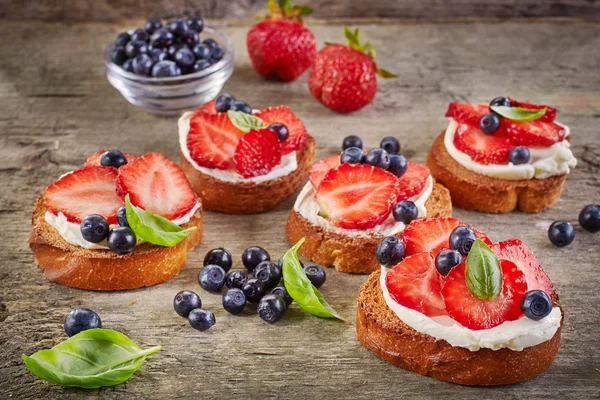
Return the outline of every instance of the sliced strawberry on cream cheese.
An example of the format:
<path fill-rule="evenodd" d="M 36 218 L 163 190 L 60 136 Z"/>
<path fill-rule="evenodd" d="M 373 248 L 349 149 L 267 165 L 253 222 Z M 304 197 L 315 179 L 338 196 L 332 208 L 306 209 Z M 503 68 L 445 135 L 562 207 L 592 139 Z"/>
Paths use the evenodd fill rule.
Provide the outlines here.
<path fill-rule="evenodd" d="M 397 201 L 405 200 L 418 195 L 422 191 L 425 186 L 430 173 L 429 168 L 425 165 L 409 162 L 405 174 L 398 178 L 399 182 L 397 193 Z"/>
<path fill-rule="evenodd" d="M 546 147 L 558 142 L 564 140 L 566 132 L 565 128 L 553 122 L 548 122 L 541 119 L 530 121 L 506 121 L 505 126 L 506 134 L 512 142 L 518 145 L 537 147 Z"/>
<path fill-rule="evenodd" d="M 482 132 L 480 128 L 464 124 L 459 124 L 454 135 L 453 142 L 458 150 L 470 156 L 472 160 L 481 164 L 500 164 L 507 163 L 509 154 L 515 145 L 511 141 L 503 132 L 499 131 L 492 135 L 488 135 Z"/>
<path fill-rule="evenodd" d="M 468 124 L 475 127 L 479 127 L 479 121 L 482 116 L 490 112 L 489 104 L 475 104 L 467 103 L 451 102 L 449 105 L 445 116 L 454 119 L 458 122 Z"/>
<path fill-rule="evenodd" d="M 256 116 L 264 121 L 267 127 L 274 123 L 280 123 L 286 126 L 289 132 L 289 137 L 281 143 L 282 151 L 283 155 L 284 155 L 303 148 L 307 140 L 307 133 L 304 124 L 292 111 L 288 106 L 282 106 L 269 107 L 262 110 L 257 113 Z"/>
<path fill-rule="evenodd" d="M 323 179 L 330 170 L 337 167 L 341 165 L 340 156 L 338 155 L 334 155 L 322 159 L 316 163 L 312 165 L 309 171 L 309 179 L 314 189 L 316 190 Z"/>
<path fill-rule="evenodd" d="M 276 133 L 266 128 L 258 130 L 253 130 L 241 137 L 234 154 L 234 162 L 237 172 L 245 178 L 249 178 L 261 175 L 265 175 L 281 162 L 282 153 L 280 144 Z"/>

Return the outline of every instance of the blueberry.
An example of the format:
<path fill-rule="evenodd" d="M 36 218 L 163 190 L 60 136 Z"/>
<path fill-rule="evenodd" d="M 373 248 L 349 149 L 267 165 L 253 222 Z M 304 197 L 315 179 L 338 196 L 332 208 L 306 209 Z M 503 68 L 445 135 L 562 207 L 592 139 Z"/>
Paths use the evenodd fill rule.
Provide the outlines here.
<path fill-rule="evenodd" d="M 268 252 L 264 249 L 258 246 L 253 246 L 246 249 L 242 254 L 242 262 L 243 264 L 249 272 L 252 272 L 256 266 L 260 263 L 264 261 L 270 261 L 270 256 Z"/>
<path fill-rule="evenodd" d="M 111 56 L 111 61 L 115 64 L 121 66 L 127 59 L 128 58 L 124 47 L 122 46 L 118 46 L 112 51 Z"/>
<path fill-rule="evenodd" d="M 227 250 L 223 248 L 216 248 L 211 250 L 206 254 L 203 263 L 204 267 L 209 264 L 217 265 L 224 269 L 225 272 L 230 271 L 232 264 L 232 257 L 231 253 Z"/>
<path fill-rule="evenodd" d="M 127 164 L 127 160 L 123 153 L 117 149 L 110 149 L 103 153 L 100 158 L 100 164 L 103 166 L 109 166 L 113 167 L 118 168 L 123 165 Z"/>
<path fill-rule="evenodd" d="M 127 44 L 131 39 L 130 35 L 126 32 L 122 32 L 115 38 L 114 42 L 115 46 L 126 46 Z"/>
<path fill-rule="evenodd" d="M 568 245 L 573 242 L 575 236 L 575 232 L 574 228 L 572 224 L 566 221 L 554 221 L 550 226 L 548 230 L 548 236 L 550 240 L 555 246 L 559 247 L 563 247 Z"/>
<path fill-rule="evenodd" d="M 234 288 L 226 291 L 222 299 L 222 304 L 225 310 L 230 313 L 235 315 L 241 313 L 244 309 L 247 303 L 246 296 L 242 290 L 238 288 Z"/>
<path fill-rule="evenodd" d="M 151 18 L 146 21 L 146 22 L 144 26 L 145 31 L 150 34 L 152 34 L 159 29 L 162 28 L 162 24 L 159 18 Z"/>
<path fill-rule="evenodd" d="M 509 156 L 509 160 L 512 164 L 516 165 L 525 164 L 529 162 L 530 158 L 530 151 L 527 147 L 523 146 L 517 146 L 510 151 Z"/>
<path fill-rule="evenodd" d="M 214 314 L 210 311 L 200 308 L 198 308 L 191 311 L 188 316 L 188 320 L 191 326 L 195 329 L 200 331 L 204 331 L 215 325 L 216 321 Z"/>
<path fill-rule="evenodd" d="M 142 41 L 137 41 L 131 40 L 133 41 L 128 42 L 125 48 L 127 56 L 130 58 L 133 58 L 140 54 L 144 54 L 147 53 L 148 49 L 146 42 Z"/>
<path fill-rule="evenodd" d="M 248 281 L 248 277 L 247 274 L 242 271 L 230 271 L 226 276 L 226 284 L 228 288 L 237 288 L 241 289 L 246 282 Z"/>
<path fill-rule="evenodd" d="M 223 49 L 219 47 L 214 47 L 211 52 L 210 57 L 210 58 L 216 62 L 216 61 L 220 61 L 223 57 L 224 53 Z"/>
<path fill-rule="evenodd" d="M 278 286 L 271 290 L 271 294 L 277 295 L 281 297 L 284 301 L 287 308 L 293 301 L 292 297 L 289 294 L 287 290 L 284 286 Z"/>
<path fill-rule="evenodd" d="M 579 223 L 582 228 L 588 231 L 592 232 L 596 232 L 600 231 L 600 204 L 589 204 L 582 209 L 579 215 Z"/>
<path fill-rule="evenodd" d="M 126 207 L 122 205 L 117 211 L 116 215 L 119 226 L 129 227 L 129 224 L 126 215 Z"/>
<path fill-rule="evenodd" d="M 234 97 L 228 94 L 223 94 L 219 96 L 218 96 L 216 100 L 215 108 L 217 112 L 225 112 L 229 110 L 235 101 Z"/>
<path fill-rule="evenodd" d="M 520 306 L 523 313 L 527 318 L 534 320 L 540 320 L 549 315 L 552 310 L 552 302 L 549 296 L 543 290 L 530 290 L 522 298 Z"/>
<path fill-rule="evenodd" d="M 285 302 L 279 295 L 270 294 L 263 297 L 259 302 L 257 306 L 257 312 L 260 318 L 265 321 L 270 323 L 274 323 L 280 320 L 283 316 L 285 312 L 286 308 Z"/>
<path fill-rule="evenodd" d="M 490 135 L 495 133 L 499 129 L 500 125 L 500 118 L 495 112 L 491 112 L 484 115 L 480 118 L 479 125 L 480 129 L 486 134 Z"/>
<path fill-rule="evenodd" d="M 145 76 L 149 76 L 152 70 L 154 63 L 150 57 L 146 54 L 140 54 L 134 58 L 132 66 L 133 66 L 133 72 L 138 75 Z"/>
<path fill-rule="evenodd" d="M 303 268 L 306 275 L 311 282 L 317 289 L 321 287 L 325 282 L 326 280 L 326 274 L 325 270 L 321 267 L 316 265 L 310 265 Z"/>
<path fill-rule="evenodd" d="M 373 166 L 382 168 L 387 170 L 390 164 L 390 160 L 389 155 L 385 150 L 379 148 L 373 149 L 368 152 L 365 158 L 365 163 Z"/>
<path fill-rule="evenodd" d="M 202 60 L 197 60 L 194 64 L 192 68 L 192 72 L 198 72 L 206 69 L 213 65 L 209 60 L 204 60 L 200 59 Z"/>
<path fill-rule="evenodd" d="M 174 60 L 175 56 L 176 53 L 181 49 L 189 49 L 189 47 L 184 43 L 174 43 L 167 48 L 167 53 L 170 59 Z"/>
<path fill-rule="evenodd" d="M 181 39 L 182 42 L 186 44 L 191 50 L 195 45 L 199 44 L 200 40 L 198 34 L 195 32 L 191 30 L 184 34 L 184 35 Z"/>
<path fill-rule="evenodd" d="M 134 41 L 140 41 L 147 42 L 148 40 L 148 34 L 145 30 L 141 29 L 136 29 L 131 35 L 131 40 Z"/>
<path fill-rule="evenodd" d="M 263 282 L 255 278 L 251 278 L 241 287 L 248 301 L 252 303 L 256 303 L 264 296 L 265 292 L 265 288 Z"/>
<path fill-rule="evenodd" d="M 508 98 L 504 97 L 496 97 L 490 102 L 490 106 L 501 106 L 512 107 L 512 103 Z"/>
<path fill-rule="evenodd" d="M 153 66 L 152 71 L 152 77 L 170 77 L 177 76 L 181 75 L 181 70 L 174 61 L 167 60 L 163 60 L 165 61 L 160 61 Z"/>
<path fill-rule="evenodd" d="M 231 108 L 232 110 L 236 111 L 240 111 L 248 114 L 252 114 L 252 110 L 251 106 L 244 102 L 240 101 L 235 101 Z"/>
<path fill-rule="evenodd" d="M 363 143 L 361 139 L 357 136 L 353 135 L 352 135 L 345 137 L 343 140 L 342 146 L 342 150 L 345 150 L 351 147 L 356 147 L 360 149 L 364 148 L 363 147 Z"/>
<path fill-rule="evenodd" d="M 202 43 L 206 44 L 208 46 L 212 49 L 219 46 L 215 40 L 209 38 L 209 39 L 204 40 Z"/>
<path fill-rule="evenodd" d="M 449 245 L 451 249 L 456 250 L 463 256 L 467 256 L 473 244 L 477 238 L 473 230 L 466 226 L 459 226 L 454 228 L 449 237 Z"/>
<path fill-rule="evenodd" d="M 274 123 L 268 126 L 269 130 L 270 130 L 276 133 L 278 137 L 278 141 L 282 142 L 289 138 L 289 132 L 288 128 L 284 124 L 278 123 Z"/>
<path fill-rule="evenodd" d="M 197 33 L 198 33 L 202 32 L 204 25 L 203 19 L 199 17 L 192 17 L 187 19 L 187 24 L 189 29 Z"/>
<path fill-rule="evenodd" d="M 87 308 L 73 309 L 67 316 L 64 321 L 64 330 L 69 337 L 73 336 L 85 330 L 102 327 L 102 323 L 100 318 L 97 313 Z"/>
<path fill-rule="evenodd" d="M 152 34 L 150 40 L 150 44 L 155 48 L 165 48 L 171 45 L 174 41 L 174 36 L 170 31 L 165 28 L 160 28 Z"/>
<path fill-rule="evenodd" d="M 131 252 L 135 248 L 136 242 L 136 237 L 133 231 L 128 227 L 117 227 L 111 230 L 107 238 L 107 244 L 110 250 L 120 255 L 123 255 Z"/>
<path fill-rule="evenodd" d="M 174 60 L 180 67 L 184 68 L 191 67 L 195 62 L 195 58 L 193 54 L 190 50 L 186 48 L 182 48 L 177 51 L 174 56 Z"/>
<path fill-rule="evenodd" d="M 349 147 L 343 151 L 340 158 L 340 162 L 343 163 L 356 164 L 360 164 L 365 161 L 365 157 L 364 153 L 360 148 L 356 147 Z"/>
<path fill-rule="evenodd" d="M 158 48 L 154 48 L 148 52 L 149 57 L 150 57 L 155 64 L 159 62 L 159 61 L 163 61 L 168 59 L 168 53 Z"/>
<path fill-rule="evenodd" d="M 400 153 L 401 145 L 400 147 L 400 143 L 395 137 L 387 136 L 389 137 L 384 137 L 380 143 L 380 147 L 385 150 L 389 154 L 396 154 Z"/>
<path fill-rule="evenodd" d="M 133 60 L 134 59 L 130 58 L 123 63 L 121 67 L 126 71 L 128 72 L 132 72 L 133 71 L 132 66 Z"/>
<path fill-rule="evenodd" d="M 205 267 L 199 271 L 198 280 L 200 286 L 205 290 L 212 292 L 219 292 L 225 284 L 226 273 L 224 269 L 217 265 L 208 264 L 210 265 L 203 266 Z"/>
<path fill-rule="evenodd" d="M 186 21 L 182 18 L 167 23 L 167 27 L 169 31 L 173 33 L 173 35 L 179 38 L 183 38 L 184 35 L 188 32 L 189 28 Z"/>
<path fill-rule="evenodd" d="M 84 239 L 89 242 L 94 243 L 99 243 L 107 238 L 110 230 L 109 225 L 107 221 L 103 216 L 96 214 L 92 214 L 85 217 L 82 221 L 80 225 L 80 231 Z"/>
<path fill-rule="evenodd" d="M 263 261 L 257 265 L 253 272 L 255 278 L 263 282 L 265 286 L 265 289 L 270 289 L 276 286 L 280 282 L 281 278 L 281 273 L 276 264 L 275 264 L 270 261 Z"/>
<path fill-rule="evenodd" d="M 389 166 L 388 171 L 398 177 L 402 177 L 406 173 L 407 167 L 407 161 L 405 157 L 401 155 L 397 154 L 392 154 L 389 156 L 390 162 Z"/>
<path fill-rule="evenodd" d="M 195 309 L 202 307 L 202 303 L 200 298 L 195 292 L 187 290 L 183 290 L 176 294 L 173 301 L 173 305 L 175 310 L 177 314 L 183 317 L 187 318 L 190 312 Z"/>
<path fill-rule="evenodd" d="M 451 269 L 457 265 L 462 262 L 462 256 L 457 250 L 445 249 L 439 252 L 435 259 L 435 264 L 438 272 L 443 276 L 447 276 Z"/>
<path fill-rule="evenodd" d="M 393 236 L 388 236 L 381 240 L 376 249 L 376 257 L 379 263 L 384 266 L 389 268 L 397 264 L 404 259 L 405 253 L 405 249 L 404 245 L 397 237 Z"/>
<path fill-rule="evenodd" d="M 413 201 L 405 200 L 395 204 L 393 208 L 393 214 L 395 221 L 402 222 L 407 225 L 418 217 L 418 209 L 416 205 Z"/>

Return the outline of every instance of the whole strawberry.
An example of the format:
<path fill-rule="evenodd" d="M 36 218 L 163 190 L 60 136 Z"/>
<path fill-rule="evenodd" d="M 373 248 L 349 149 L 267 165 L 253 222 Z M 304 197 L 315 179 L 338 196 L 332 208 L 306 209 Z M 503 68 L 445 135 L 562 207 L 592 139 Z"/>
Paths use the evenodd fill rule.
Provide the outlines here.
<path fill-rule="evenodd" d="M 286 81 L 292 81 L 302 74 L 312 63 L 316 54 L 316 41 L 312 32 L 304 26 L 301 17 L 311 13 L 312 9 L 308 7 L 292 5 L 291 0 L 269 0 L 267 7 L 267 14 L 266 19 L 252 26 L 247 36 L 247 48 L 252 63 L 256 71 L 265 78 Z"/>
<path fill-rule="evenodd" d="M 314 97 L 327 107 L 339 113 L 349 113 L 360 109 L 370 103 L 375 96 L 377 89 L 376 75 L 385 78 L 391 78 L 397 76 L 389 72 L 379 68 L 374 61 L 375 57 L 375 49 L 370 42 L 361 45 L 358 30 L 351 31 L 345 27 L 344 32 L 349 45 L 329 44 L 317 54 L 309 79 L 309 90 Z"/>

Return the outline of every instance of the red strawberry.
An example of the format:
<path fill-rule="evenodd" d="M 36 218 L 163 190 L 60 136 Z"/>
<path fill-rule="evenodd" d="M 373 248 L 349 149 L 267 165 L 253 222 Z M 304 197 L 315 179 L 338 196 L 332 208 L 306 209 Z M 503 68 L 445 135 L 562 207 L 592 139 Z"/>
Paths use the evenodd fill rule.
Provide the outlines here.
<path fill-rule="evenodd" d="M 488 135 L 482 132 L 478 127 L 474 127 L 466 124 L 460 124 L 457 128 L 453 141 L 457 149 L 467 154 L 476 162 L 483 164 L 499 164 L 508 162 L 508 157 L 510 152 L 514 146 L 506 136 L 500 132 L 493 135 Z"/>
<path fill-rule="evenodd" d="M 91 214 L 98 214 L 104 216 L 111 225 L 116 223 L 116 210 L 124 204 L 121 199 L 116 193 L 117 169 L 112 167 L 94 166 L 76 170 L 62 177 L 52 184 L 48 186 L 43 194 L 45 207 L 54 214 L 62 212 L 70 222 L 81 223 L 82 219 Z"/>
<path fill-rule="evenodd" d="M 236 169 L 244 178 L 248 178 L 266 174 L 281 162 L 281 147 L 276 134 L 267 128 L 257 130 L 252 130 L 241 138 L 234 154 L 234 162 Z"/>
<path fill-rule="evenodd" d="M 103 149 L 89 155 L 86 160 L 84 164 L 84 167 L 96 166 L 101 166 L 100 161 L 100 156 L 108 150 L 104 149 Z M 139 157 L 136 156 L 131 154 L 125 153 L 123 153 L 126 158 L 128 162 L 128 163 L 133 161 Z"/>
<path fill-rule="evenodd" d="M 425 186 L 427 179 L 430 174 L 430 170 L 427 166 L 409 162 L 405 174 L 399 178 L 399 185 L 397 193 L 397 201 L 405 200 L 419 194 Z"/>
<path fill-rule="evenodd" d="M 209 102 L 198 108 L 194 111 L 195 113 L 200 112 L 201 112 L 209 114 L 217 114 L 217 112 L 215 108 L 216 100 L 213 100 Z"/>
<path fill-rule="evenodd" d="M 374 47 L 370 43 L 360 44 L 358 29 L 353 32 L 345 28 L 345 35 L 348 40 L 348 45 L 329 44 L 318 52 L 309 78 L 309 90 L 314 97 L 328 108 L 340 113 L 347 113 L 359 110 L 371 102 L 375 96 L 377 89 L 377 82 L 376 75 L 386 78 L 396 77 L 387 71 L 378 68 L 374 61 L 375 55 Z"/>
<path fill-rule="evenodd" d="M 253 25 L 248 33 L 246 41 L 248 51 L 252 64 L 257 72 L 266 78 L 287 81 L 294 80 L 310 67 L 315 57 L 316 51 L 316 41 L 313 33 L 301 22 L 301 15 L 311 13 L 310 7 L 292 6 L 291 0 L 279 1 L 269 0 L 267 7 L 267 16 L 265 20 Z"/>
<path fill-rule="evenodd" d="M 382 222 L 388 217 L 395 202 L 395 197 L 398 181 L 394 175 L 384 169 L 364 164 L 352 164 L 344 163 L 338 167 L 330 170 L 320 184 L 316 194 L 316 200 L 320 207 L 319 214 L 328 219 L 338 227 L 352 229 L 367 229 L 372 228 Z"/>
<path fill-rule="evenodd" d="M 446 315 L 445 305 L 440 293 L 442 282 L 442 278 L 436 269 L 434 257 L 431 253 L 424 252 L 412 255 L 407 257 L 397 265 L 387 272 L 385 279 L 386 286 L 392 298 L 401 305 L 413 309 L 431 317 L 433 316 Z"/>
<path fill-rule="evenodd" d="M 129 193 L 131 203 L 148 211 L 168 219 L 173 220 L 182 217 L 192 209 L 197 203 L 197 198 L 184 173 L 179 166 L 159 153 L 148 153 L 133 162 L 118 168 L 117 194 L 123 198 Z"/>
<path fill-rule="evenodd" d="M 528 109 L 538 110 L 539 109 L 546 108 L 546 112 L 544 114 L 540 119 L 540 120 L 548 122 L 553 122 L 555 118 L 557 113 L 557 109 L 553 107 L 545 105 L 538 105 L 521 101 L 517 101 L 511 98 L 509 99 L 514 107 L 520 107 Z"/>
<path fill-rule="evenodd" d="M 466 263 L 464 262 L 453 268 L 443 282 L 441 293 L 448 314 L 455 320 L 463 326 L 473 330 L 489 329 L 506 321 L 516 320 L 523 315 L 520 306 L 523 295 L 527 292 L 528 286 L 523 273 L 513 262 L 506 260 L 498 260 L 502 271 L 502 290 L 499 296 L 493 300 L 480 300 L 474 297 L 467 287 L 465 273 Z"/>
<path fill-rule="evenodd" d="M 510 239 L 490 246 L 499 259 L 505 259 L 510 261 L 517 265 L 524 274 L 528 285 L 528 290 L 542 290 L 551 296 L 554 291 L 552 282 L 529 247 L 528 247 L 519 239 Z"/>
<path fill-rule="evenodd" d="M 445 115 L 447 117 L 453 118 L 459 122 L 468 124 L 474 126 L 479 127 L 479 121 L 481 117 L 485 114 L 490 112 L 489 104 L 475 104 L 467 103 L 451 102 L 448 107 L 447 111 Z"/>
<path fill-rule="evenodd" d="M 319 187 L 319 185 L 326 175 L 330 170 L 337 167 L 341 164 L 339 155 L 334 155 L 322 159 L 318 162 L 314 164 L 311 168 L 309 172 L 309 179 L 312 185 L 315 190 Z"/>
<path fill-rule="evenodd" d="M 306 129 L 303 123 L 292 111 L 288 106 L 267 107 L 256 114 L 256 116 L 263 120 L 267 126 L 277 122 L 287 126 L 289 133 L 289 137 L 281 143 L 282 151 L 284 155 L 302 148 L 306 144 L 307 136 Z"/>
<path fill-rule="evenodd" d="M 233 155 L 240 139 L 244 134 L 244 132 L 235 127 L 228 117 L 227 113 L 207 114 L 202 112 L 196 112 L 190 120 L 190 128 L 187 139 L 187 144 L 191 157 L 198 165 L 210 168 L 227 169 L 233 168 Z"/>
<path fill-rule="evenodd" d="M 538 119 L 539 120 L 527 121 L 512 121 L 508 120 L 505 122 L 506 132 L 509 138 L 516 144 L 528 146 L 549 146 L 563 140 L 566 132 L 564 128 L 553 122 L 548 122 Z"/>

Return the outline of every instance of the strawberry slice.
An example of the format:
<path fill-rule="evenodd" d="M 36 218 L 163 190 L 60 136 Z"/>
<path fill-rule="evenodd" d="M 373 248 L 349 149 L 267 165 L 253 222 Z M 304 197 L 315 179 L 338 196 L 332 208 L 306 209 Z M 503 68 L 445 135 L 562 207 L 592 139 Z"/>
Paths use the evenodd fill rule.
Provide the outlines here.
<path fill-rule="evenodd" d="M 392 206 L 395 202 L 398 180 L 393 174 L 381 168 L 363 164 L 354 164 L 344 163 L 338 167 L 330 170 L 320 184 L 315 197 L 320 208 L 319 215 L 330 220 L 336 226 L 349 229 L 367 229 L 372 228 L 384 221 L 390 214 Z"/>
<path fill-rule="evenodd" d="M 538 119 L 539 120 L 527 121 L 513 121 L 507 120 L 505 124 L 507 136 L 515 143 L 519 145 L 530 146 L 541 146 L 546 147 L 563 140 L 566 132 L 564 128 L 553 122 L 548 122 Z"/>
<path fill-rule="evenodd" d="M 69 222 L 80 223 L 87 216 L 91 214 L 99 214 L 106 218 L 109 224 L 116 224 L 116 210 L 123 205 L 123 201 L 116 193 L 117 169 L 112 167 L 94 166 L 76 170 L 62 177 L 47 187 L 43 194 L 45 207 L 54 214 L 63 213 Z"/>
<path fill-rule="evenodd" d="M 194 113 L 201 112 L 208 114 L 217 114 L 216 107 L 215 109 L 216 101 L 217 100 L 213 100 L 203 105 L 195 110 Z"/>
<path fill-rule="evenodd" d="M 442 284 L 442 277 L 436 269 L 434 256 L 430 253 L 425 252 L 412 255 L 407 257 L 387 273 L 385 279 L 386 286 L 392 298 L 401 305 L 413 309 L 431 317 L 433 316 L 446 315 L 445 305 L 440 293 Z"/>
<path fill-rule="evenodd" d="M 521 240 L 516 238 L 503 241 L 491 246 L 492 249 L 499 259 L 505 259 L 510 261 L 517 265 L 524 274 L 528 285 L 528 290 L 543 290 L 549 297 L 554 293 L 553 284 L 548 276 L 541 266 L 538 260 L 529 247 L 524 244 Z"/>
<path fill-rule="evenodd" d="M 101 155 L 107 151 L 106 149 L 103 149 L 89 155 L 86 160 L 83 167 L 97 166 L 101 166 L 100 161 Z M 139 157 L 136 156 L 131 154 L 125 153 L 122 154 L 126 157 L 128 163 L 133 161 Z"/>
<path fill-rule="evenodd" d="M 397 201 L 405 200 L 417 195 L 422 191 L 426 184 L 427 179 L 430 175 L 430 171 L 428 167 L 424 165 L 409 162 L 405 174 L 399 178 L 399 184 L 397 194 Z"/>
<path fill-rule="evenodd" d="M 257 130 L 252 130 L 241 138 L 234 154 L 234 162 L 236 169 L 244 178 L 248 178 L 266 174 L 281 162 L 281 146 L 276 134 L 267 128 Z"/>
<path fill-rule="evenodd" d="M 244 135 L 244 132 L 235 127 L 226 113 L 208 114 L 201 112 L 195 112 L 193 116 L 190 120 L 190 127 L 187 139 L 187 144 L 191 157 L 198 165 L 209 168 L 226 169 L 233 169 L 233 157 L 240 138 Z"/>
<path fill-rule="evenodd" d="M 322 159 L 318 162 L 314 164 L 309 171 L 309 179 L 314 189 L 316 190 L 323 179 L 330 170 L 337 167 L 341 164 L 340 159 L 340 155 L 334 155 Z"/>
<path fill-rule="evenodd" d="M 477 127 L 470 126 L 465 124 L 460 124 L 457 128 L 453 141 L 458 150 L 468 155 L 476 162 L 483 164 L 499 164 L 508 162 L 508 157 L 510 152 L 514 146 L 508 138 L 501 131 L 493 135 L 488 135 L 484 133 Z"/>
<path fill-rule="evenodd" d="M 281 143 L 282 151 L 284 155 L 302 148 L 306 144 L 307 138 L 306 128 L 303 123 L 292 111 L 288 106 L 277 106 L 275 107 L 269 107 L 262 110 L 257 113 L 256 116 L 262 119 L 267 126 L 277 122 L 287 126 L 289 133 L 289 137 Z"/>
<path fill-rule="evenodd" d="M 453 118 L 459 122 L 468 124 L 479 128 L 479 121 L 481 117 L 485 114 L 490 112 L 489 104 L 477 104 L 465 103 L 451 102 L 448 107 L 447 111 L 445 115 L 447 117 Z"/>
<path fill-rule="evenodd" d="M 466 263 L 462 263 L 450 270 L 443 283 L 441 293 L 448 314 L 456 321 L 464 327 L 475 330 L 489 329 L 506 321 L 516 320 L 523 315 L 520 306 L 523 295 L 527 292 L 528 288 L 527 282 L 523 273 L 513 262 L 506 260 L 499 260 L 500 267 L 502 272 L 502 291 L 495 300 L 479 300 L 472 295 L 468 288 L 465 275 Z"/>
<path fill-rule="evenodd" d="M 509 97 L 509 99 L 514 107 L 520 107 L 528 109 L 538 110 L 539 109 L 546 108 L 546 112 L 544 114 L 540 119 L 540 120 L 548 122 L 553 122 L 555 118 L 557 113 L 557 109 L 553 107 L 545 105 L 539 105 L 515 100 Z"/>
<path fill-rule="evenodd" d="M 131 163 L 125 165 L 118 169 L 117 188 L 117 194 L 123 198 L 129 193 L 131 203 L 148 211 L 168 219 L 173 220 L 181 217 L 188 213 L 197 203 L 197 198 L 184 173 L 179 166 L 159 153 L 148 153 Z"/>

